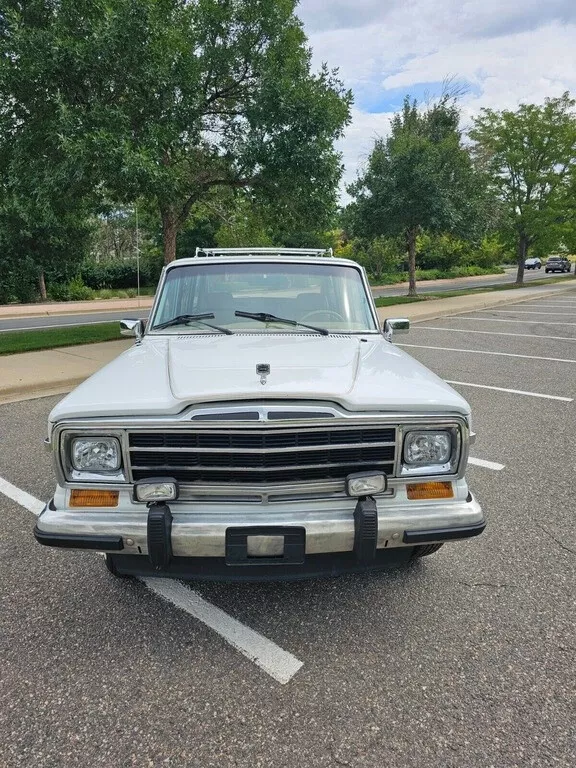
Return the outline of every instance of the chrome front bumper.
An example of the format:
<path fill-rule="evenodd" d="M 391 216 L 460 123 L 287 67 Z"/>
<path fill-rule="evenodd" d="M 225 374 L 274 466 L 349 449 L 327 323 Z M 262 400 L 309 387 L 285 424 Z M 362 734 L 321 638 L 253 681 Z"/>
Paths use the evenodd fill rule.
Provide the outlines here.
<path fill-rule="evenodd" d="M 231 528 L 269 526 L 289 527 L 294 526 L 304 527 L 306 534 L 305 555 L 353 551 L 355 531 L 354 522 L 355 499 L 344 499 L 337 502 L 317 502 L 307 505 L 300 504 L 267 506 L 231 505 L 198 509 L 197 505 L 170 503 L 173 520 L 171 540 L 173 557 L 210 558 L 225 558 L 226 529 Z M 131 504 L 111 510 L 88 510 L 56 509 L 52 503 L 46 507 L 38 519 L 36 535 L 40 542 L 47 545 L 112 552 L 124 555 L 148 555 L 147 528 L 147 508 Z M 383 499 L 377 501 L 378 526 L 377 549 L 411 546 L 416 544 L 446 541 L 478 535 L 486 524 L 479 504 L 469 492 L 467 497 L 448 501 L 409 502 L 403 499 Z"/>

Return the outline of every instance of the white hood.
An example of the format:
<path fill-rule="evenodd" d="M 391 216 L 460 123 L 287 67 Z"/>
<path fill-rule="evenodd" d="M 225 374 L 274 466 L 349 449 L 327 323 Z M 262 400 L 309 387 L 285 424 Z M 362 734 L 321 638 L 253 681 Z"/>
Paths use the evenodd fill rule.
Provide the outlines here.
<path fill-rule="evenodd" d="M 248 334 L 222 335 L 187 334 L 179 336 L 148 336 L 89 378 L 55 407 L 49 419 L 53 422 L 68 418 L 115 416 L 158 416 L 176 414 L 191 404 L 249 399 L 301 399 L 334 402 L 351 411 L 420 412 L 468 415 L 470 410 L 466 401 L 444 382 L 408 355 L 379 336 L 311 336 L 295 334 Z M 260 364 L 270 365 L 270 372 L 264 385 L 255 368 Z"/>

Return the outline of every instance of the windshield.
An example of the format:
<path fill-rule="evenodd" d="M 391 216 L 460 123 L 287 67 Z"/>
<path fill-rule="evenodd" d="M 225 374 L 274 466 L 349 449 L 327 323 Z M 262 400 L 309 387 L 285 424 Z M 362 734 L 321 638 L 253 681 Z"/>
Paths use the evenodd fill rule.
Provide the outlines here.
<path fill-rule="evenodd" d="M 282 319 L 319 326 L 331 332 L 374 332 L 378 330 L 374 320 L 360 271 L 353 267 L 344 265 L 299 263 L 229 263 L 216 262 L 173 267 L 167 273 L 155 315 L 152 319 L 151 331 L 179 316 L 212 313 L 214 324 L 236 331 L 310 333 L 306 328 L 285 324 Z M 205 333 L 211 330 L 198 324 L 182 322 L 166 328 L 163 333 Z M 264 322 L 255 318 L 239 316 L 235 312 L 274 315 L 277 319 Z"/>

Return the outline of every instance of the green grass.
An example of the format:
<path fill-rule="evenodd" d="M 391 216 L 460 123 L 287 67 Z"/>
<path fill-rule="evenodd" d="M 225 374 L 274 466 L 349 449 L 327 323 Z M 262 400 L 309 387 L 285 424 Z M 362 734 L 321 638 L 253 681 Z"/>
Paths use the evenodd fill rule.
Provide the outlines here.
<path fill-rule="evenodd" d="M 81 344 L 87 344 L 121 339 L 118 321 L 84 326 L 65 326 L 57 328 L 35 330 L 0 332 L 0 355 L 4 355 Z"/>
<path fill-rule="evenodd" d="M 432 299 L 441 299 L 499 291 L 515 289 L 520 290 L 537 286 L 543 286 L 560 282 L 568 282 L 576 280 L 576 274 L 569 277 L 565 277 L 545 278 L 531 281 L 521 286 L 511 283 L 471 289 L 465 289 L 450 291 L 421 294 L 415 297 L 404 296 L 382 297 L 376 299 L 376 307 L 382 307 L 397 304 L 411 303 L 421 301 L 426 301 Z"/>
<path fill-rule="evenodd" d="M 406 296 L 380 297 L 375 300 L 377 307 L 381 307 L 399 304 L 413 303 L 427 300 L 433 295 L 429 294 L 419 295 L 414 297 Z M 436 296 L 432 297 L 436 299 Z"/>

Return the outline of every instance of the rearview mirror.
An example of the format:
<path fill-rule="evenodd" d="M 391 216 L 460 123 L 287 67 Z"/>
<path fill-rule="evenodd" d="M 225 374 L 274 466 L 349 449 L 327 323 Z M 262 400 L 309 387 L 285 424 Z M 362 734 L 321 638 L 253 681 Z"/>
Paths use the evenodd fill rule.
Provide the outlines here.
<path fill-rule="evenodd" d="M 391 319 L 385 319 L 383 326 L 383 332 L 386 340 L 391 341 L 394 334 L 405 334 L 409 332 L 410 322 L 407 318 L 393 318 Z"/>
<path fill-rule="evenodd" d="M 144 328 L 144 322 L 140 319 L 124 319 L 120 321 L 120 329 L 121 335 L 135 337 L 138 341 L 142 339 Z"/>

